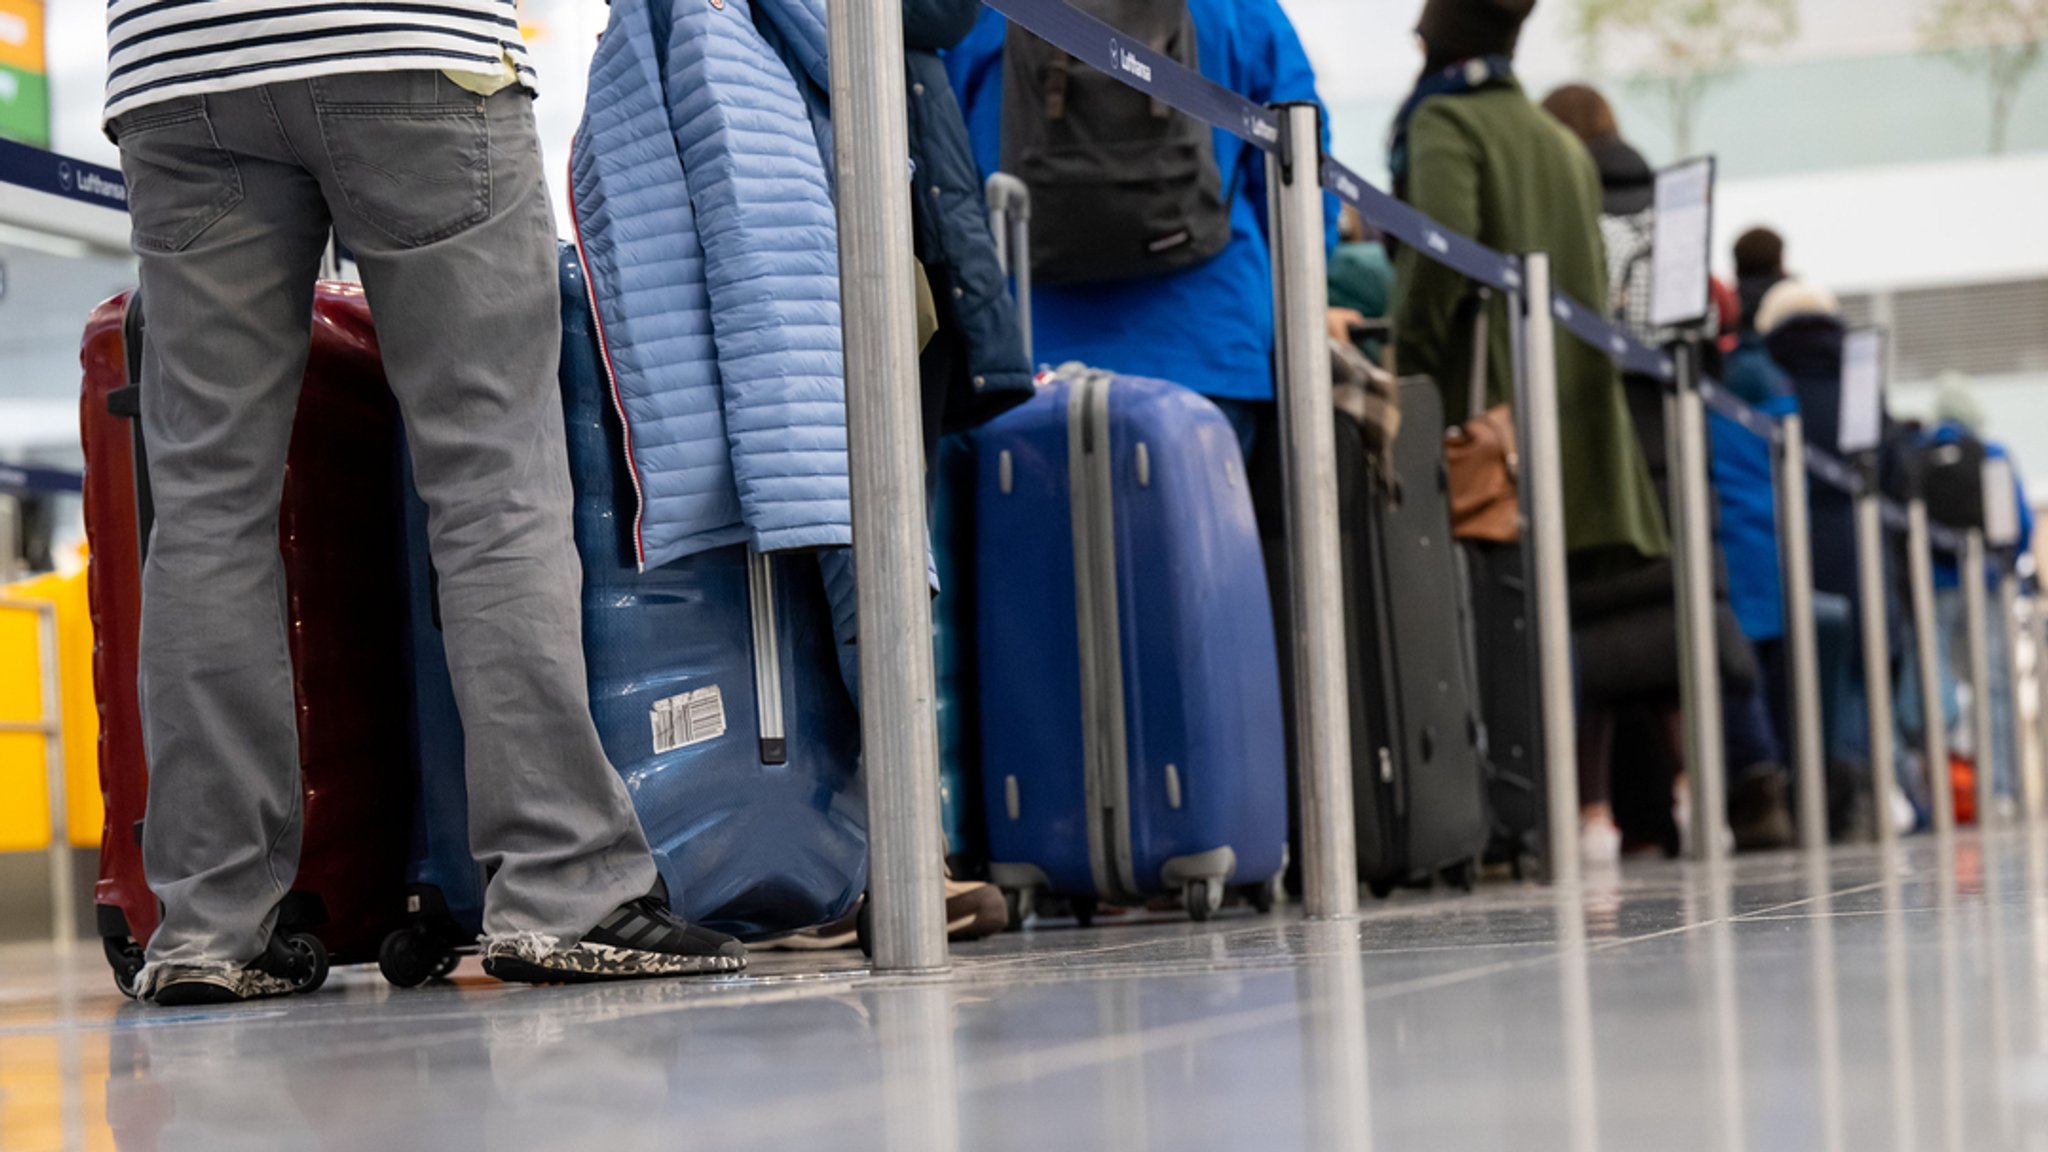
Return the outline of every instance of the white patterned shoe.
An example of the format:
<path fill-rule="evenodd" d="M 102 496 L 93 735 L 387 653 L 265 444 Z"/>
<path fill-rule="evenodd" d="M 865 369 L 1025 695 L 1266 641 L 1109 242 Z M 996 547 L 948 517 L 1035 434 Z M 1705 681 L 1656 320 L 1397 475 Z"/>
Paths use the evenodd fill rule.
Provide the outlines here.
<path fill-rule="evenodd" d="M 658 897 L 649 895 L 620 906 L 572 946 L 562 947 L 557 938 L 536 932 L 486 938 L 483 949 L 483 967 L 488 974 L 503 981 L 540 984 L 573 983 L 741 972 L 747 965 L 746 947 L 732 937 L 683 921 Z"/>

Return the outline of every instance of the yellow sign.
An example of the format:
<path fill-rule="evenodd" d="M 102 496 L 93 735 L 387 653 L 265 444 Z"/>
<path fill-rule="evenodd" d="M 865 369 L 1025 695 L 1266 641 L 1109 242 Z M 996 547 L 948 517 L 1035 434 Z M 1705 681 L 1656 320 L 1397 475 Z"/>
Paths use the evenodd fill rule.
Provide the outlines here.
<path fill-rule="evenodd" d="M 0 0 L 0 65 L 40 75 L 46 72 L 43 4 L 38 0 Z"/>

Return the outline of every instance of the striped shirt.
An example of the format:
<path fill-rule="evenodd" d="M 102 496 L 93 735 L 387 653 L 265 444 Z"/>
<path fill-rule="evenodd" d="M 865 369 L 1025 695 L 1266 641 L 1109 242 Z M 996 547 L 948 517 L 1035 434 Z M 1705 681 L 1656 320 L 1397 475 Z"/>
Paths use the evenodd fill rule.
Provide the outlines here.
<path fill-rule="evenodd" d="M 274 82 L 338 74 L 416 69 L 492 73 L 511 63 L 523 84 L 532 88 L 535 79 L 516 19 L 515 0 L 110 0 L 108 11 L 109 59 L 105 119 L 173 97 L 236 90 Z"/>

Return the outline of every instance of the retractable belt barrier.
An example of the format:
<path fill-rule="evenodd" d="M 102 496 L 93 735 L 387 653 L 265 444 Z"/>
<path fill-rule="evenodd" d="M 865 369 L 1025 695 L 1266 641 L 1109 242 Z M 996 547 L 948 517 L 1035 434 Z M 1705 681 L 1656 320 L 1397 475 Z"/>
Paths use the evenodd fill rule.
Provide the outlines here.
<path fill-rule="evenodd" d="M 1276 114 L 1060 0 L 987 0 L 988 5 L 1016 24 L 1126 84 L 1269 153 L 1282 154 L 1279 126 Z M 1322 186 L 1356 208 L 1368 223 L 1444 266 L 1496 290 L 1520 293 L 1524 285 L 1520 261 L 1446 228 L 1332 158 L 1323 157 L 1319 176 Z M 1596 310 L 1559 294 L 1552 305 L 1556 321 L 1578 339 L 1614 358 L 1623 368 L 1669 384 L 1675 380 L 1676 366 L 1669 355 L 1638 342 Z"/>
<path fill-rule="evenodd" d="M 83 476 L 78 473 L 54 469 L 0 465 L 0 493 L 15 494 L 58 493 L 81 493 L 83 489 Z"/>
<path fill-rule="evenodd" d="M 1739 424 L 1756 435 L 1776 441 L 1783 431 L 1774 418 L 1752 407 L 1714 381 L 1702 380 L 1700 387 L 1701 398 L 1709 409 Z M 1808 472 L 1830 487 L 1853 496 L 1863 493 L 1866 481 L 1853 466 L 1839 457 L 1809 444 L 1806 450 Z M 1965 534 L 1943 525 L 1931 523 L 1928 527 L 1929 543 L 1935 550 L 1953 556 L 1961 556 L 1967 545 Z M 1887 528 L 1901 532 L 1908 531 L 1910 514 L 1906 505 L 1884 498 L 1880 503 L 1882 519 Z"/>
<path fill-rule="evenodd" d="M 97 206 L 126 212 L 129 193 L 123 175 L 117 170 L 0 138 L 0 184 L 9 184 Z"/>

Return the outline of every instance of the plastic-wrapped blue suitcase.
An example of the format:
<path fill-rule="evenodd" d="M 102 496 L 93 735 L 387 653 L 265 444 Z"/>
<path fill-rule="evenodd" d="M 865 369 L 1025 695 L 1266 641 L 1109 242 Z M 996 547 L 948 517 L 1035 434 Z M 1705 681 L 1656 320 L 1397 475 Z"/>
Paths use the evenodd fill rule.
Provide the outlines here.
<path fill-rule="evenodd" d="M 1044 380 L 1035 399 L 986 426 L 978 435 L 977 533 L 982 770 L 992 880 L 1011 892 L 1046 891 L 1069 898 L 1085 921 L 1098 899 L 1125 905 L 1176 892 L 1194 917 L 1205 918 L 1219 907 L 1227 886 L 1245 886 L 1263 906 L 1285 862 L 1287 830 L 1285 757 L 1275 641 L 1259 539 L 1236 434 L 1216 407 L 1191 391 L 1162 382 L 1071 368 Z"/>
<path fill-rule="evenodd" d="M 761 557 L 738 545 L 641 572 L 634 559 L 620 495 L 631 490 L 619 427 L 592 328 L 585 280 L 574 248 L 564 245 L 561 260 L 564 332 L 561 374 L 574 493 L 574 534 L 583 569 L 583 625 L 592 710 L 606 754 L 626 781 L 675 910 L 687 919 L 753 941 L 836 920 L 852 908 L 866 884 L 867 849 L 864 781 L 859 772 L 859 719 L 840 673 L 820 565 L 814 555 Z M 415 840 L 437 858 L 416 863 L 415 875 L 456 873 L 469 856 L 467 838 L 449 805 L 426 817 L 432 832 Z M 441 752 L 421 764 L 437 776 L 429 794 L 447 796 L 458 790 L 462 757 Z M 423 980 L 446 961 L 437 955 L 416 958 L 407 975 Z M 447 678 L 446 664 L 424 659 L 415 667 L 420 679 Z M 415 644 L 423 658 L 434 650 L 430 642 Z"/>

